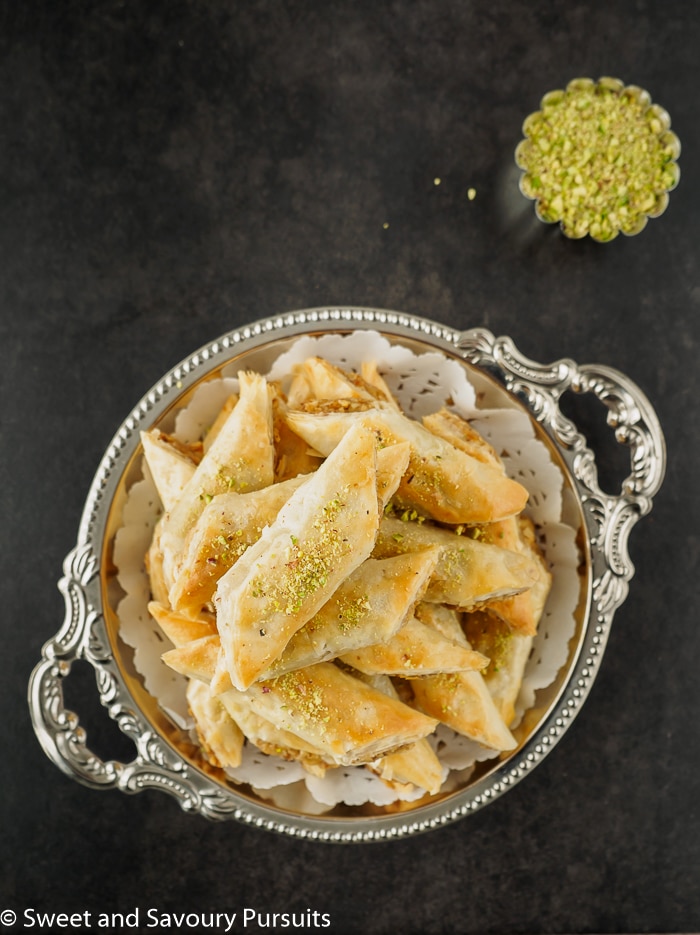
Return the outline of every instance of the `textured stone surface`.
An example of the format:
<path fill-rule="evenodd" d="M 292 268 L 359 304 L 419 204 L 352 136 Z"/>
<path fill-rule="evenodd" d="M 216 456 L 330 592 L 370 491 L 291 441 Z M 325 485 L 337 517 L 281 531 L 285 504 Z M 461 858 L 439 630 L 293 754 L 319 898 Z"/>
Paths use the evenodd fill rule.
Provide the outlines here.
<path fill-rule="evenodd" d="M 331 913 L 333 933 L 691 931 L 700 917 L 698 600 L 699 504 L 697 495 L 700 305 L 698 169 L 700 13 L 690 4 L 550 2 L 278 2 L 26 0 L 0 9 L 0 286 L 3 669 L 2 853 L 1 906 L 59 911 L 202 910 L 318 911 Z M 658 411 L 666 433 L 670 468 L 652 513 L 632 533 L 629 546 L 637 570 L 628 599 L 615 621 L 604 664 L 582 713 L 557 749 L 518 787 L 466 821 L 411 840 L 362 848 L 313 846 L 229 823 L 216 826 L 186 815 L 164 794 L 93 793 L 63 776 L 42 754 L 31 728 L 25 697 L 30 670 L 63 618 L 63 600 L 54 585 L 76 536 L 84 499 L 103 450 L 140 395 L 188 352 L 229 329 L 261 316 L 325 303 L 371 305 L 421 314 L 460 328 L 479 324 L 512 337 L 522 351 L 540 362 L 567 356 L 616 366 L 639 383 Z M 682 179 L 666 214 L 638 237 L 605 245 L 568 241 L 533 221 L 532 208 L 519 197 L 512 157 L 522 122 L 544 93 L 576 76 L 602 74 L 640 85 L 669 110 L 683 144 Z M 122 755 L 127 742 L 106 728 L 89 679 L 75 677 L 75 703 L 108 757 Z M 611 433 L 600 418 L 590 429 L 606 465 Z"/>

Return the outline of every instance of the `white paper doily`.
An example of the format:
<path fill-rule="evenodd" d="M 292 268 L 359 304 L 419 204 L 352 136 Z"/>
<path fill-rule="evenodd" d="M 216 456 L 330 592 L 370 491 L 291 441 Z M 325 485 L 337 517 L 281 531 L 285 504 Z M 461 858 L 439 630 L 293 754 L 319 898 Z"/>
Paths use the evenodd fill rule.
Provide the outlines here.
<path fill-rule="evenodd" d="M 553 576 L 552 588 L 531 652 L 516 709 L 517 719 L 533 704 L 536 691 L 551 684 L 568 656 L 568 644 L 575 631 L 574 615 L 579 599 L 578 555 L 575 529 L 569 525 L 562 472 L 552 461 L 547 447 L 537 438 L 529 415 L 518 409 L 479 409 L 475 390 L 461 365 L 435 351 L 417 355 L 406 348 L 393 345 L 375 331 L 357 331 L 347 335 L 303 336 L 276 360 L 267 376 L 287 387 L 294 365 L 315 354 L 347 369 L 359 370 L 363 361 L 374 361 L 388 386 L 408 415 L 418 419 L 447 405 L 472 423 L 503 458 L 508 474 L 524 485 L 530 494 L 526 512 L 536 524 L 540 543 Z M 126 595 L 118 606 L 121 638 L 134 649 L 134 661 L 148 691 L 181 727 L 191 726 L 185 695 L 186 680 L 165 666 L 160 655 L 171 646 L 147 611 L 150 592 L 144 561 L 161 508 L 152 479 L 144 463 L 144 477 L 130 488 L 123 514 L 123 525 L 115 536 L 114 560 L 118 570 L 117 578 Z M 386 783 L 364 767 L 329 770 L 323 779 L 307 774 L 299 764 L 268 756 L 246 743 L 242 765 L 225 773 L 234 781 L 248 784 L 279 806 L 319 814 L 339 803 L 385 805 L 398 799 L 413 800 L 422 797 L 423 790 Z M 222 377 L 199 385 L 186 409 L 177 414 L 173 435 L 186 443 L 199 440 L 229 396 L 238 389 L 236 374 L 224 369 Z M 461 778 L 475 763 L 493 757 L 494 753 L 441 725 L 431 740 L 446 771 Z"/>

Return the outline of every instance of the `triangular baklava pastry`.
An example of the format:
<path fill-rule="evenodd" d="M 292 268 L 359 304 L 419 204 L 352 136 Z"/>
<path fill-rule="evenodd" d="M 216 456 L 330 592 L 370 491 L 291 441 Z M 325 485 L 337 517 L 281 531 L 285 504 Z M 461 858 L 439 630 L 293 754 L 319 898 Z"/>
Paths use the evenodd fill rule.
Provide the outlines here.
<path fill-rule="evenodd" d="M 338 402 L 341 406 L 365 408 L 372 406 L 378 401 L 388 402 L 390 398 L 385 397 L 383 390 L 365 380 L 363 376 L 351 371 L 346 371 L 319 357 L 309 357 L 295 368 L 293 380 L 288 395 L 289 408 L 312 407 L 329 402 Z"/>
<path fill-rule="evenodd" d="M 222 493 L 208 504 L 186 537 L 176 579 L 169 593 L 169 600 L 173 607 L 184 613 L 197 615 L 202 607 L 212 600 L 218 581 L 251 545 L 258 541 L 264 527 L 274 522 L 281 508 L 309 475 L 299 475 L 251 493 Z M 394 493 L 408 462 L 408 445 L 395 445 L 377 452 L 377 493 L 383 507 Z"/>
<path fill-rule="evenodd" d="M 238 401 L 203 457 L 173 508 L 164 519 L 161 541 L 166 578 L 170 583 L 174 580 L 185 536 L 205 507 L 216 495 L 229 491 L 241 492 L 260 489 L 272 483 L 274 479 L 274 454 L 272 420 L 272 392 L 264 377 L 253 373 L 239 372 L 240 395 Z"/>
<path fill-rule="evenodd" d="M 519 695 L 526 666 L 532 649 L 533 637 L 515 631 L 499 617 L 487 611 L 482 611 L 464 615 L 464 630 L 470 643 L 490 658 L 491 663 L 484 673 L 484 681 L 497 709 L 506 724 L 511 725 L 514 719 L 516 702 Z"/>
<path fill-rule="evenodd" d="M 210 684 L 214 678 L 216 672 L 221 650 L 221 643 L 219 635 L 215 634 L 202 636 L 190 642 L 184 643 L 164 652 L 161 657 L 164 663 L 177 672 L 191 679 L 195 679 Z"/>
<path fill-rule="evenodd" d="M 272 677 L 322 661 L 328 661 L 353 650 L 390 639 L 401 627 L 424 591 L 438 556 L 437 550 L 428 550 L 416 554 L 383 559 L 368 559 L 342 583 L 329 599 L 309 621 L 294 634 L 281 655 L 264 675 Z"/>
<path fill-rule="evenodd" d="M 397 632 L 422 594 L 437 559 L 437 550 L 426 550 L 420 553 L 381 560 L 368 559 L 345 580 L 312 618 L 293 635 L 279 658 L 260 678 L 276 677 L 290 671 L 335 658 L 345 652 L 389 638 Z M 192 620 L 152 602 L 151 611 L 177 649 L 164 654 L 164 661 L 181 674 L 211 682 L 215 677 L 221 661 L 221 642 L 217 632 L 204 621 Z M 216 687 L 218 693 L 231 688 L 227 673 Z"/>
<path fill-rule="evenodd" d="M 237 767 L 241 764 L 244 736 L 240 728 L 217 698 L 212 695 L 207 685 L 200 681 L 192 680 L 188 683 L 186 694 L 190 710 L 194 719 L 197 734 L 207 757 L 214 766 L 225 767 Z"/>
<path fill-rule="evenodd" d="M 161 502 L 166 511 L 172 510 L 192 477 L 201 458 L 201 450 L 196 461 L 192 453 L 173 443 L 171 438 L 156 428 L 146 432 L 141 432 L 140 436 L 146 462 Z"/>
<path fill-rule="evenodd" d="M 148 610 L 165 634 L 171 641 L 175 647 L 180 647 L 206 636 L 217 635 L 216 625 L 214 619 L 204 615 L 195 619 L 182 614 L 157 601 L 151 601 L 148 605 Z"/>
<path fill-rule="evenodd" d="M 381 521 L 373 556 L 380 557 L 411 552 L 430 547 L 440 548 L 440 557 L 426 592 L 426 600 L 452 605 L 464 609 L 471 609 L 488 601 L 519 593 L 529 588 L 539 579 L 539 569 L 532 556 L 505 549 L 473 539 L 466 535 L 459 535 L 447 529 L 385 516 Z"/>
<path fill-rule="evenodd" d="M 301 476 L 246 493 L 229 492 L 220 494 L 207 504 L 183 543 L 182 558 L 178 564 L 179 570 L 169 594 L 171 606 L 184 613 L 197 614 L 200 608 L 212 600 L 218 581 L 248 548 L 259 540 L 264 527 L 274 521 L 283 505 L 307 478 Z"/>
<path fill-rule="evenodd" d="M 321 663 L 316 665 L 289 673 L 278 678 L 255 683 L 244 693 L 253 709 L 257 714 L 309 743 L 334 765 L 345 766 L 368 763 L 387 753 L 413 743 L 433 732 L 437 721 L 378 691 L 331 663 Z"/>
<path fill-rule="evenodd" d="M 474 740 L 484 746 L 499 751 L 513 750 L 517 744 L 492 697 L 481 672 L 471 672 L 444 673 L 411 682 L 416 703 L 423 712 L 437 718 L 457 732 Z M 417 609 L 423 620 L 428 621 L 445 634 L 462 641 L 464 646 L 470 646 L 456 621 L 454 613 L 444 608 L 425 605 Z"/>
<path fill-rule="evenodd" d="M 247 739 L 263 753 L 281 758 L 288 761 L 299 761 L 310 774 L 323 777 L 329 767 L 334 767 L 335 763 L 328 759 L 321 750 L 300 737 L 279 727 L 253 710 L 247 695 L 233 688 L 217 697 L 221 704 L 239 727 Z"/>
<path fill-rule="evenodd" d="M 417 678 L 443 672 L 448 673 L 481 670 L 489 664 L 486 657 L 459 644 L 411 616 L 394 636 L 384 642 L 361 648 L 341 655 L 341 661 L 366 674 L 383 674 L 408 678 Z"/>
<path fill-rule="evenodd" d="M 530 559 L 537 570 L 537 579 L 527 591 L 488 602 L 488 610 L 503 620 L 511 629 L 525 636 L 534 636 L 551 588 L 552 576 L 537 543 L 534 525 L 527 517 L 518 517 L 480 528 L 480 538 L 483 542 L 496 544 L 500 547 L 516 551 Z"/>
<path fill-rule="evenodd" d="M 327 455 L 354 423 L 361 419 L 375 432 L 380 445 L 407 442 L 412 446 L 408 469 L 397 491 L 397 497 L 400 501 L 441 522 L 453 524 L 490 522 L 519 513 L 527 502 L 528 492 L 522 485 L 504 475 L 500 469 L 470 456 L 438 436 L 434 435 L 420 423 L 409 418 L 384 403 L 383 407 L 364 412 L 323 411 L 319 412 L 291 411 L 287 417 L 292 430 L 302 437 L 316 450 Z"/>
<path fill-rule="evenodd" d="M 428 739 L 424 738 L 410 745 L 392 753 L 387 754 L 369 764 L 370 768 L 385 781 L 389 783 L 411 784 L 420 788 L 431 794 L 438 793 L 447 772 L 446 768 L 442 766 Z M 395 699 L 401 700 L 389 676 L 359 676 L 374 688 Z"/>
<path fill-rule="evenodd" d="M 279 657 L 293 634 L 315 614 L 347 576 L 369 556 L 374 545 L 379 521 L 375 443 L 373 435 L 360 422 L 315 473 L 294 492 L 271 525 L 218 582 L 214 603 L 226 664 L 232 683 L 236 688 L 245 689 Z"/>

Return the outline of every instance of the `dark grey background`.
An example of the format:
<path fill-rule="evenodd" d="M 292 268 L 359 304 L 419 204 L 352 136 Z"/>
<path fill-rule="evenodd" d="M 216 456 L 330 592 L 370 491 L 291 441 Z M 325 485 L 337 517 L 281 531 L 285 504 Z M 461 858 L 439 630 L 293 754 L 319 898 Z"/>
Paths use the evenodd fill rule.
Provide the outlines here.
<path fill-rule="evenodd" d="M 2 861 L 0 909 L 128 912 L 132 909 L 328 911 L 336 933 L 689 931 L 700 926 L 698 527 L 699 171 L 700 6 L 675 0 L 408 2 L 232 2 L 197 0 L 5 2 L 0 5 L 0 257 L 2 606 Z M 99 461 L 115 430 L 144 392 L 186 354 L 229 329 L 265 315 L 322 304 L 367 305 L 418 313 L 460 328 L 483 324 L 541 362 L 567 356 L 616 366 L 641 385 L 658 411 L 668 442 L 668 474 L 653 511 L 631 533 L 630 548 L 636 571 L 629 598 L 616 618 L 602 670 L 582 713 L 557 749 L 513 791 L 467 820 L 419 838 L 368 847 L 316 845 L 188 816 L 166 795 L 91 792 L 61 774 L 42 754 L 30 726 L 25 686 L 42 644 L 58 630 L 65 607 L 56 586 L 64 556 L 75 543 L 82 506 Z M 575 77 L 604 74 L 644 86 L 669 112 L 683 145 L 681 182 L 666 213 L 637 237 L 603 245 L 570 241 L 532 221 L 532 209 L 518 194 L 512 156 L 523 120 L 545 92 Z M 93 704 L 94 683 L 77 671 L 65 686 L 98 748 L 108 756 L 124 754 L 126 742 Z M 590 439 L 615 477 L 609 432 L 597 410 L 590 418 Z"/>

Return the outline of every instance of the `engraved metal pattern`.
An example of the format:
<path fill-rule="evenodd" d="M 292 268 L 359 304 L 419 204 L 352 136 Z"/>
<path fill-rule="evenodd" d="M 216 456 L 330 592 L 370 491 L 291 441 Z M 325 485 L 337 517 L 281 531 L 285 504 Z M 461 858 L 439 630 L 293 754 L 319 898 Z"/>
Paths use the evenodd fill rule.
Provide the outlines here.
<path fill-rule="evenodd" d="M 44 647 L 29 684 L 29 703 L 35 732 L 47 756 L 68 775 L 94 788 L 115 788 L 130 794 L 155 787 L 174 796 L 184 810 L 215 820 L 228 819 L 300 838 L 336 843 L 390 840 L 425 832 L 461 819 L 501 796 L 528 774 L 559 741 L 584 702 L 596 675 L 615 611 L 624 602 L 634 570 L 626 544 L 632 526 L 649 511 L 663 479 L 666 457 L 662 431 L 652 407 L 634 383 L 612 368 L 578 365 L 569 358 L 543 365 L 523 357 L 510 339 L 479 328 L 460 332 L 426 319 L 397 312 L 362 308 L 326 308 L 305 310 L 265 319 L 224 335 L 178 364 L 143 397 L 116 433 L 100 463 L 86 501 L 75 549 L 67 556 L 59 586 L 67 607 L 60 631 Z M 526 406 L 553 440 L 571 474 L 584 511 L 593 568 L 592 605 L 578 660 L 551 712 L 518 753 L 486 778 L 450 798 L 398 815 L 374 818 L 325 819 L 293 814 L 285 815 L 249 800 L 191 767 L 144 719 L 120 675 L 102 616 L 98 561 L 109 505 L 128 461 L 139 445 L 139 431 L 150 426 L 185 389 L 242 350 L 262 347 L 274 339 L 324 331 L 348 331 L 365 327 L 425 344 L 425 350 L 444 350 L 489 373 Z M 76 659 L 86 659 L 94 669 L 100 700 L 122 731 L 135 743 L 136 754 L 132 763 L 104 762 L 91 752 L 77 715 L 64 707 L 62 684 Z M 603 494 L 598 485 L 595 458 L 576 426 L 559 411 L 560 395 L 569 390 L 593 393 L 605 405 L 618 442 L 630 448 L 630 473 L 618 495 Z"/>

